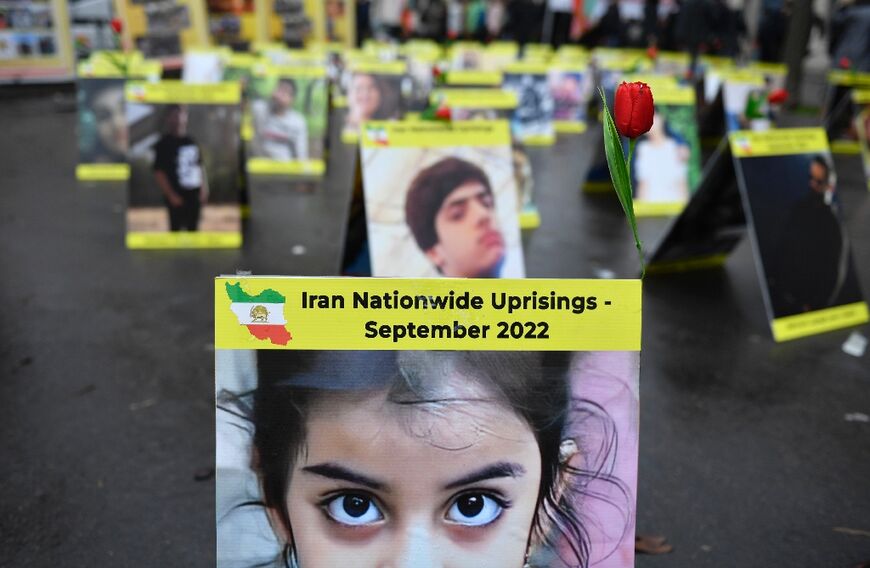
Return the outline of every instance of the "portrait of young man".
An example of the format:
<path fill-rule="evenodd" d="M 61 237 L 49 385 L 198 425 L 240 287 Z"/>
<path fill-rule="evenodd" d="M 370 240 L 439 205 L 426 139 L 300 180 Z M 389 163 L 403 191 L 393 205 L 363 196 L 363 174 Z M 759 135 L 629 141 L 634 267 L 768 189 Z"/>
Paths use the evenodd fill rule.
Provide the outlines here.
<path fill-rule="evenodd" d="M 256 100 L 252 102 L 252 111 L 255 134 L 252 155 L 281 161 L 304 160 L 309 158 L 308 139 L 308 128 L 305 116 L 293 108 L 297 95 L 297 83 L 289 78 L 280 78 L 277 83 L 268 100 Z"/>
<path fill-rule="evenodd" d="M 470 162 L 453 157 L 441 160 L 419 172 L 411 183 L 405 202 L 406 221 L 418 246 L 441 275 L 449 277 L 498 277 L 505 259 L 506 247 L 495 208 L 495 200 L 489 179 L 483 170 Z"/>

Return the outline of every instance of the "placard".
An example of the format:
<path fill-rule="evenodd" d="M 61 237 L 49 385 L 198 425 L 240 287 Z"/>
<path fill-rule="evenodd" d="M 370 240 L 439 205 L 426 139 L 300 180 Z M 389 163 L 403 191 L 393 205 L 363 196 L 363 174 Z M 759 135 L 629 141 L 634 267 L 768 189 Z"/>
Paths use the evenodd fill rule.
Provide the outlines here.
<path fill-rule="evenodd" d="M 597 566 L 607 568 L 633 568 L 638 444 L 638 382 L 641 318 L 641 284 L 635 280 L 522 280 L 221 277 L 215 280 L 216 507 L 217 566 L 313 565 L 371 567 L 397 562 L 416 567 Z"/>
<path fill-rule="evenodd" d="M 364 60 L 351 63 L 347 100 L 348 109 L 342 129 L 342 141 L 346 143 L 354 143 L 359 140 L 361 126 L 368 120 L 394 120 L 402 118 L 406 109 L 402 88 L 403 81 L 406 77 L 406 63 L 401 61 L 389 62 L 377 62 Z"/>
<path fill-rule="evenodd" d="M 757 71 L 745 69 L 735 69 L 737 70 L 717 73 L 722 81 L 722 97 L 726 132 L 732 132 L 738 130 L 768 130 L 772 125 L 767 108 L 767 86 L 764 75 Z M 747 110 L 750 97 L 754 98 L 758 107 L 757 112 L 758 116 L 747 116 Z"/>
<path fill-rule="evenodd" d="M 241 245 L 241 227 L 238 186 L 241 109 L 241 89 L 238 83 L 230 82 L 207 85 L 186 84 L 179 81 L 166 81 L 158 83 L 129 82 L 126 87 L 127 121 L 130 137 L 128 159 L 130 170 L 126 241 L 128 248 L 233 248 Z"/>
<path fill-rule="evenodd" d="M 165 65 L 174 66 L 181 65 L 181 57 L 184 51 L 196 47 L 204 48 L 209 46 L 209 39 L 206 8 L 204 0 L 115 0 L 115 13 L 125 22 L 122 32 L 125 46 L 131 46 L 140 51 L 147 57 L 163 59 Z"/>
<path fill-rule="evenodd" d="M 362 140 L 362 169 L 372 274 L 378 276 L 521 277 L 525 275 L 518 219 L 518 196 L 508 123 L 504 121 L 472 121 L 451 123 L 410 121 L 397 123 L 366 123 Z"/>
<path fill-rule="evenodd" d="M 448 86 L 453 87 L 496 88 L 501 86 L 503 82 L 503 75 L 501 71 L 495 70 L 490 71 L 471 69 L 451 69 L 447 74 L 445 82 Z"/>
<path fill-rule="evenodd" d="M 734 163 L 727 140 L 722 140 L 705 165 L 699 186 L 682 212 L 672 220 L 661 239 L 652 247 L 646 263 L 646 275 L 651 275 L 721 267 L 729 255 L 742 239 L 746 231 L 746 220 L 734 169 Z"/>
<path fill-rule="evenodd" d="M 851 95 L 852 89 L 865 89 L 870 88 L 870 73 L 853 70 L 841 69 L 835 69 L 828 72 L 828 87 L 823 105 L 823 110 L 826 130 L 831 141 L 831 148 L 834 153 L 845 154 L 858 154 L 860 150 L 857 134 L 852 127 L 852 121 L 857 113 Z"/>
<path fill-rule="evenodd" d="M 464 42 L 460 41 L 452 44 L 448 52 L 448 58 L 451 70 L 461 70 L 492 71 L 497 70 L 487 66 L 485 61 L 486 57 L 486 49 L 482 44 L 475 42 Z"/>
<path fill-rule="evenodd" d="M 594 90 L 593 74 L 586 64 L 558 61 L 550 66 L 548 73 L 548 82 L 554 106 L 553 115 L 554 130 L 558 133 L 583 133 L 586 129 L 587 109 Z"/>
<path fill-rule="evenodd" d="M 253 134 L 249 148 L 248 172 L 256 174 L 322 175 L 325 171 L 324 145 L 327 129 L 328 98 L 325 69 L 321 67 L 267 66 L 255 71 L 252 83 L 251 111 Z"/>
<path fill-rule="evenodd" d="M 701 150 L 697 132 L 695 112 L 695 93 L 692 87 L 665 87 L 662 83 L 653 87 L 655 107 L 654 120 L 651 130 L 637 139 L 631 166 L 632 185 L 634 192 L 634 212 L 639 217 L 646 216 L 671 215 L 681 212 L 700 180 L 701 168 Z"/>
<path fill-rule="evenodd" d="M 67 2 L 63 0 L 8 0 L 0 3 L 0 82 L 68 81 L 73 79 L 75 61 L 71 36 Z"/>
<path fill-rule="evenodd" d="M 144 60 L 138 55 L 113 59 L 98 52 L 92 59 L 81 63 L 78 68 L 77 93 L 77 111 L 78 125 L 77 132 L 78 164 L 76 168 L 76 178 L 81 181 L 119 181 L 128 179 L 129 169 L 127 161 L 128 137 L 124 85 L 128 78 L 153 81 L 160 80 L 161 66 L 158 61 Z"/>
<path fill-rule="evenodd" d="M 630 50 L 627 59 L 605 59 L 606 64 L 617 64 L 615 69 L 604 68 L 598 71 L 598 84 L 604 93 L 608 108 L 613 109 L 616 89 L 623 82 L 643 81 L 651 87 L 655 101 L 659 89 L 673 89 L 678 87 L 677 80 L 673 76 L 656 75 L 635 72 L 627 73 L 620 69 L 618 63 L 625 61 L 638 61 Z M 612 191 L 612 183 L 604 152 L 603 143 L 594 147 L 595 154 L 582 187 L 583 192 L 597 193 L 608 192 Z M 599 108 L 599 112 L 603 111 L 599 97 L 596 97 L 596 103 Z M 604 53 L 611 57 L 610 52 L 605 49 Z M 639 65 L 632 65 L 631 69 L 636 69 Z M 617 50 L 617 54 L 621 52 Z"/>
<path fill-rule="evenodd" d="M 326 0 L 325 7 L 326 16 L 324 20 L 325 29 L 323 41 L 339 44 L 345 47 L 350 48 L 356 45 L 356 0 Z"/>
<path fill-rule="evenodd" d="M 549 145 L 555 143 L 555 130 L 553 124 L 554 101 L 548 82 L 548 70 L 546 64 L 528 63 L 515 63 L 505 69 L 503 88 L 517 94 L 518 104 L 511 121 L 511 129 L 516 139 L 527 145 Z"/>
<path fill-rule="evenodd" d="M 217 48 L 201 48 L 189 49 L 183 54 L 182 81 L 193 84 L 205 84 L 222 82 L 225 72 L 225 68 L 232 53 L 226 46 Z"/>
<path fill-rule="evenodd" d="M 863 300 L 851 253 L 851 240 L 842 223 L 836 177 L 826 135 L 822 128 L 775 129 L 767 132 L 738 131 L 729 136 L 731 150 L 736 159 L 736 170 L 753 243 L 766 306 L 774 338 L 782 341 L 866 322 L 868 318 L 867 304 Z"/>
<path fill-rule="evenodd" d="M 510 120 L 519 100 L 513 91 L 498 89 L 470 89 L 448 88 L 434 91 L 430 99 L 432 103 L 446 105 L 450 110 L 451 120 L 488 120 L 503 119 Z"/>
<path fill-rule="evenodd" d="M 513 91 L 498 89 L 473 89 L 449 88 L 435 91 L 432 96 L 432 104 L 445 104 L 450 110 L 451 121 L 477 120 L 510 120 L 517 106 L 517 96 Z M 531 159 L 525 146 L 517 140 L 512 139 L 511 151 L 519 198 L 519 227 L 524 230 L 537 228 L 541 223 L 540 214 L 533 200 L 534 182 Z"/>
<path fill-rule="evenodd" d="M 256 29 L 255 0 L 207 0 L 208 18 L 208 24 L 210 36 L 215 44 L 232 48 L 233 50 L 246 51 L 252 42 L 256 40 Z"/>
<path fill-rule="evenodd" d="M 863 167 L 868 190 L 870 190 L 870 89 L 853 90 L 852 98 L 857 110 L 856 116 L 854 120 L 854 127 L 858 138 Z"/>
<path fill-rule="evenodd" d="M 407 103 L 407 111 L 412 112 L 423 112 L 428 106 L 430 97 L 435 83 L 434 78 L 435 68 L 438 63 L 437 56 L 432 51 L 419 47 L 416 51 L 412 51 L 403 56 L 407 66 L 408 79 L 405 89 L 405 96 Z"/>

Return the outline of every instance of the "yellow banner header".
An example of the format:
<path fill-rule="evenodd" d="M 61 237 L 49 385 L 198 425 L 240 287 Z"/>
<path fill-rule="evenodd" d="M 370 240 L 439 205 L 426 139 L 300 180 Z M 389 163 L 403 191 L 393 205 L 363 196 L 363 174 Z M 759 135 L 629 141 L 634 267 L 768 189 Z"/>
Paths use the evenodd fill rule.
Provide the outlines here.
<path fill-rule="evenodd" d="M 786 341 L 837 329 L 866 323 L 870 317 L 867 304 L 863 302 L 853 303 L 775 319 L 771 323 L 771 328 L 774 338 L 778 342 Z"/>
<path fill-rule="evenodd" d="M 324 67 L 319 67 L 289 63 L 287 64 L 267 64 L 255 67 L 253 75 L 260 76 L 286 77 L 301 78 L 322 78 L 326 77 L 326 71 Z"/>
<path fill-rule="evenodd" d="M 850 86 L 859 85 L 866 86 L 870 85 L 870 73 L 864 72 L 859 72 L 847 70 L 833 70 L 828 73 L 828 82 L 832 84 Z"/>
<path fill-rule="evenodd" d="M 661 51 L 655 56 L 659 61 L 687 65 L 690 63 L 691 59 L 690 54 L 683 52 Z"/>
<path fill-rule="evenodd" d="M 259 59 L 259 57 L 251 53 L 237 52 L 231 52 L 227 58 L 227 65 L 230 67 L 245 68 L 252 67 Z"/>
<path fill-rule="evenodd" d="M 547 74 L 549 69 L 547 63 L 543 61 L 522 61 L 511 63 L 504 68 L 504 72 L 507 74 Z M 532 57 L 537 57 L 533 55 Z"/>
<path fill-rule="evenodd" d="M 652 89 L 654 101 L 655 105 L 694 105 L 696 94 L 694 88 L 687 86 L 681 86 L 674 84 L 662 83 L 654 83 L 650 85 Z"/>
<path fill-rule="evenodd" d="M 222 349 L 396 350 L 401 349 L 436 350 L 571 351 L 609 350 L 639 351 L 641 339 L 641 284 L 640 280 L 490 279 L 428 279 L 221 277 L 215 280 L 215 348 Z"/>
<path fill-rule="evenodd" d="M 451 70 L 446 75 L 446 81 L 448 85 L 459 86 L 464 85 L 501 86 L 503 76 L 500 71 L 461 70 Z"/>
<path fill-rule="evenodd" d="M 239 82 L 225 82 L 210 84 L 190 84 L 179 81 L 163 81 L 154 83 L 142 82 L 129 82 L 126 86 L 126 101 L 156 104 L 238 104 L 241 99 L 241 88 Z"/>
<path fill-rule="evenodd" d="M 718 69 L 712 73 L 716 75 L 723 81 L 733 83 L 746 84 L 761 87 L 765 86 L 764 75 L 761 71 L 747 68 L 736 68 L 734 69 Z"/>
<path fill-rule="evenodd" d="M 77 68 L 79 78 L 125 78 L 159 80 L 162 73 L 162 63 L 157 60 L 130 59 L 114 62 L 102 58 L 81 62 Z"/>
<path fill-rule="evenodd" d="M 510 109 L 516 108 L 518 101 L 516 92 L 499 89 L 475 89 L 444 89 L 434 91 L 430 97 L 432 102 L 442 101 L 450 107 L 463 108 L 477 108 Z"/>
<path fill-rule="evenodd" d="M 852 101 L 857 104 L 870 104 L 870 89 L 863 88 L 861 89 L 856 89 L 852 90 Z"/>
<path fill-rule="evenodd" d="M 406 63 L 402 61 L 395 61 L 387 62 L 368 60 L 360 60 L 351 62 L 350 67 L 353 72 L 358 73 L 389 75 L 400 75 L 406 73 Z"/>
<path fill-rule="evenodd" d="M 363 147 L 448 147 L 471 146 L 495 146 L 510 145 L 511 141 L 509 123 L 504 120 L 473 120 L 447 123 L 434 121 L 407 121 L 399 122 L 383 121 L 368 122 L 363 125 L 361 137 Z"/>
<path fill-rule="evenodd" d="M 778 75 L 783 76 L 788 74 L 788 68 L 786 64 L 780 63 L 754 61 L 748 65 L 748 69 L 755 70 L 767 75 Z"/>
<path fill-rule="evenodd" d="M 661 75 L 649 73 L 632 73 L 623 75 L 620 80 L 628 83 L 635 82 L 643 82 L 649 85 L 653 92 L 654 101 L 658 104 L 660 96 L 660 91 L 681 89 L 680 85 L 674 77 L 670 75 Z M 690 89 L 692 87 L 684 87 Z"/>
<path fill-rule="evenodd" d="M 572 59 L 556 59 L 550 62 L 549 68 L 551 71 L 562 72 L 584 73 L 589 71 L 589 64 L 588 59 L 578 58 L 574 58 Z"/>
<path fill-rule="evenodd" d="M 735 61 L 731 58 L 719 56 L 702 55 L 699 59 L 701 63 L 712 68 L 721 69 L 727 69 L 735 66 Z"/>
<path fill-rule="evenodd" d="M 731 150 L 734 156 L 740 158 L 829 152 L 828 138 L 823 128 L 786 128 L 766 131 L 738 131 L 730 133 L 729 138 Z"/>

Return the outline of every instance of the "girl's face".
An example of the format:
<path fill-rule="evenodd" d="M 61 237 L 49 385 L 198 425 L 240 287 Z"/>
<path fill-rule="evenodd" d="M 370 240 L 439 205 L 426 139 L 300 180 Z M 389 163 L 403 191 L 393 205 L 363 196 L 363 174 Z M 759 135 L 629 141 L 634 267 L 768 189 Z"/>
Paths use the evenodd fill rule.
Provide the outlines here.
<path fill-rule="evenodd" d="M 367 118 L 373 116 L 380 104 L 381 98 L 374 78 L 369 75 L 359 74 L 361 75 L 354 75 L 352 80 L 349 105 L 352 105 L 359 115 Z"/>
<path fill-rule="evenodd" d="M 124 92 L 123 87 L 105 89 L 96 96 L 93 102 L 93 110 L 96 120 L 98 136 L 104 148 L 115 154 L 123 155 L 127 150 L 128 140 L 124 101 Z"/>
<path fill-rule="evenodd" d="M 348 566 L 367 568 L 518 568 L 524 565 L 538 494 L 542 465 L 536 440 L 528 425 L 504 406 L 485 400 L 486 395 L 462 384 L 444 396 L 449 402 L 402 405 L 388 401 L 385 392 L 332 395 L 312 407 L 307 427 L 306 447 L 293 466 L 286 498 L 297 557 L 301 568 Z"/>
<path fill-rule="evenodd" d="M 649 137 L 656 140 L 664 140 L 667 136 L 665 128 L 666 124 L 666 119 L 662 115 L 658 113 L 654 113 L 654 118 L 652 126 L 649 132 Z"/>

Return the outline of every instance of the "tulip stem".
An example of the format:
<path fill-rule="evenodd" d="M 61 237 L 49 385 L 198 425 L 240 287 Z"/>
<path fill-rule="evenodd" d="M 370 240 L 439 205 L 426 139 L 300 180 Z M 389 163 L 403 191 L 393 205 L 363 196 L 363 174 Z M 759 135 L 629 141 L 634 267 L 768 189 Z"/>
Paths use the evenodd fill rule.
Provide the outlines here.
<path fill-rule="evenodd" d="M 633 196 L 633 190 L 631 180 L 631 162 L 637 140 L 636 138 L 629 138 L 629 146 L 628 155 L 626 161 L 626 170 L 628 173 L 628 181 L 630 194 Z M 641 242 L 639 241 L 636 231 L 635 234 L 636 247 L 638 251 L 641 267 L 641 279 L 643 279 L 645 275 L 645 265 Z"/>

